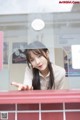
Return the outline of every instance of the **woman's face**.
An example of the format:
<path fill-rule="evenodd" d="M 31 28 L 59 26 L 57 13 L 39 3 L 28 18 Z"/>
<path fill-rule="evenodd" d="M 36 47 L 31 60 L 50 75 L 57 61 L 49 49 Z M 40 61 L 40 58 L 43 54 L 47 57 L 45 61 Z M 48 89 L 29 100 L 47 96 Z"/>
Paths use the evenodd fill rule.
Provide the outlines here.
<path fill-rule="evenodd" d="M 31 50 L 30 54 L 31 54 L 30 62 L 33 68 L 37 68 L 38 70 L 42 72 L 43 71 L 47 69 L 48 67 L 48 61 L 43 55 L 39 54 L 34 54 Z M 48 57 L 47 53 L 44 52 L 44 54 L 47 58 Z"/>

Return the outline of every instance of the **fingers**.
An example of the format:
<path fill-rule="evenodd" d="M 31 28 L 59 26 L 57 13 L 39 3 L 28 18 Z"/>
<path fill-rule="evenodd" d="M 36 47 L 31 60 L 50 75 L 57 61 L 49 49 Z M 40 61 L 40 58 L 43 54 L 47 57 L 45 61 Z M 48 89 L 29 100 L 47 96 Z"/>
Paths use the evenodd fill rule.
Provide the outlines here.
<path fill-rule="evenodd" d="M 22 85 L 24 86 L 19 86 L 18 89 L 19 91 L 24 90 L 22 91 L 26 90 L 24 91 L 29 90 L 33 90 L 33 89 L 32 85 L 31 87 L 26 85 Z"/>
<path fill-rule="evenodd" d="M 33 87 L 32 86 L 24 85 L 23 84 L 23 89 L 26 90 L 33 90 Z"/>
<path fill-rule="evenodd" d="M 20 83 L 14 82 L 12 82 L 11 85 L 13 85 L 17 87 L 21 86 L 20 85 Z"/>
<path fill-rule="evenodd" d="M 29 87 L 28 90 L 33 90 L 33 86 L 27 86 Z"/>
<path fill-rule="evenodd" d="M 11 85 L 13 85 L 17 87 L 18 87 L 18 89 L 19 91 L 24 90 L 33 90 L 33 87 L 31 86 L 21 84 L 16 82 L 12 82 Z"/>
<path fill-rule="evenodd" d="M 26 86 L 26 88 L 24 89 L 29 90 L 33 90 L 33 87 L 31 86 Z"/>

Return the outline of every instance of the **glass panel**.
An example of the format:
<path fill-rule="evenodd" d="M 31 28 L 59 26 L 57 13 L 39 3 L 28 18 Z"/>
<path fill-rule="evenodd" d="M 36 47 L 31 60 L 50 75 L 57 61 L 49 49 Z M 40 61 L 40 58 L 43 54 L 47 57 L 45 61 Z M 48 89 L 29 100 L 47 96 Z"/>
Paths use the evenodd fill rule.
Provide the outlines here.
<path fill-rule="evenodd" d="M 25 70 L 27 64 L 26 60 L 26 56 L 25 52 L 28 44 L 34 41 L 39 41 L 43 43 L 49 50 L 49 54 L 51 62 L 64 68 L 65 68 L 66 72 L 66 78 L 67 78 L 66 82 L 66 86 L 70 89 L 80 89 L 80 68 L 78 64 L 78 69 L 73 67 L 73 52 L 71 48 L 72 45 L 79 45 L 80 48 L 80 15 L 79 11 L 80 7 L 78 4 L 70 4 L 72 9 L 67 11 L 63 10 L 63 11 L 51 11 L 49 8 L 49 10 L 45 7 L 43 10 L 43 12 L 35 10 L 32 13 L 32 9 L 30 7 L 29 10 L 26 14 L 25 10 L 22 11 L 22 9 L 18 11 L 16 13 L 15 10 L 11 11 L 8 9 L 7 13 L 3 10 L 1 11 L 0 18 L 0 31 L 4 32 L 3 33 L 3 67 L 0 71 L 0 91 L 16 90 L 17 89 L 15 86 L 11 86 L 11 82 L 14 81 L 21 83 L 23 83 Z M 42 19 L 45 23 L 45 25 L 43 29 L 39 30 L 38 31 L 33 29 L 31 26 L 31 24 L 34 19 Z M 10 0 L 8 3 L 8 5 L 14 6 L 13 5 Z M 64 5 L 64 2 L 63 4 L 58 1 L 60 8 L 60 5 Z M 2 4 L 2 9 L 3 7 L 4 9 L 5 4 Z M 18 7 L 17 4 L 17 2 L 13 3 L 16 4 L 16 8 Z M 76 61 L 79 61 L 80 59 L 78 59 L 79 57 L 76 56 L 78 60 Z M 25 4 L 22 3 L 22 8 Z M 21 5 L 21 3 L 18 4 Z M 11 13 L 8 12 L 10 11 Z M 0 1 L 2 3 L 4 2 L 2 2 Z M 31 13 L 30 11 L 31 9 Z"/>

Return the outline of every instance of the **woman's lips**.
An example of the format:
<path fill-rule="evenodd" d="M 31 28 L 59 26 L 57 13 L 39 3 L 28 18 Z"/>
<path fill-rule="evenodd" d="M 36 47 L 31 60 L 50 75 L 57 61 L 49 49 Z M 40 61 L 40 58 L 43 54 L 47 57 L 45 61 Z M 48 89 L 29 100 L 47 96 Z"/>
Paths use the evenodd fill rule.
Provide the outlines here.
<path fill-rule="evenodd" d="M 37 66 L 40 68 L 43 66 L 41 65 Z"/>

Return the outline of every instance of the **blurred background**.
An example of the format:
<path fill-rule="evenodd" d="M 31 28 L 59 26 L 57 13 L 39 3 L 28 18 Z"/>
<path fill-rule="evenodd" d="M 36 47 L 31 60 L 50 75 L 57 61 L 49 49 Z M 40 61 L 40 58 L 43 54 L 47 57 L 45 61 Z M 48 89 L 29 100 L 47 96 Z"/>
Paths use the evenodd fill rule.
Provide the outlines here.
<path fill-rule="evenodd" d="M 24 74 L 26 65 L 26 60 L 25 51 L 27 44 L 31 42 L 36 40 L 40 41 L 46 45 L 49 48 L 51 61 L 55 64 L 56 64 L 65 68 L 66 72 L 66 79 L 67 77 L 66 84 L 69 89 L 80 89 L 80 62 L 79 64 L 80 58 L 80 8 L 80 3 L 68 3 L 68 4 L 58 0 L 26 0 L 6 0 L 6 3 L 4 0 L 0 0 L 0 30 L 3 34 L 3 67 L 1 71 L 0 69 L 0 91 L 16 90 L 17 89 L 9 84 L 13 81 L 14 81 L 22 83 L 24 78 Z M 33 26 L 32 24 L 34 20 L 38 20 L 38 22 Z M 37 26 L 39 28 L 36 28 L 36 24 Z M 40 24 L 40 20 L 42 21 Z"/>

